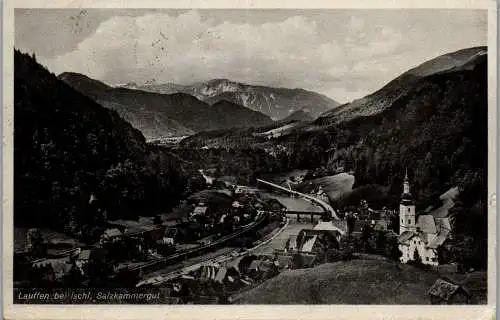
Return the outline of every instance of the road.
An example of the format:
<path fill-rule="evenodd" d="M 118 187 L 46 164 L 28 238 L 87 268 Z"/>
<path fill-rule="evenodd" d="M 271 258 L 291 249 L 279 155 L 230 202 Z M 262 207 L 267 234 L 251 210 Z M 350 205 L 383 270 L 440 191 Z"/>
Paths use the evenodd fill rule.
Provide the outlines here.
<path fill-rule="evenodd" d="M 286 242 L 291 235 L 296 235 L 303 229 L 311 229 L 314 225 L 309 222 L 301 223 L 293 220 L 289 220 L 289 222 L 287 226 L 269 242 L 251 251 L 252 254 L 261 255 L 269 255 L 273 254 L 275 249 L 284 249 Z"/>

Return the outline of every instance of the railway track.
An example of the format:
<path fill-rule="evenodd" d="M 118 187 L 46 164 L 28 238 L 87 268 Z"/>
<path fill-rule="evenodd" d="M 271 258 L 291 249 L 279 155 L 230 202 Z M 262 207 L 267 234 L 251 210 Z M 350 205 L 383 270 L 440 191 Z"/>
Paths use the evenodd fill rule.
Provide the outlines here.
<path fill-rule="evenodd" d="M 263 223 L 268 215 L 267 211 L 259 214 L 257 220 L 247 225 L 242 227 L 241 229 L 234 233 L 223 237 L 209 244 L 199 247 L 198 247 L 174 254 L 163 259 L 155 260 L 137 267 L 130 268 L 131 271 L 138 270 L 143 270 L 147 268 L 152 268 L 157 267 L 162 268 L 168 268 L 168 265 L 172 265 L 179 262 L 183 259 L 189 258 L 206 251 L 215 249 L 234 239 L 239 236 L 244 234 L 259 226 Z M 233 252 L 235 249 L 230 248 Z"/>

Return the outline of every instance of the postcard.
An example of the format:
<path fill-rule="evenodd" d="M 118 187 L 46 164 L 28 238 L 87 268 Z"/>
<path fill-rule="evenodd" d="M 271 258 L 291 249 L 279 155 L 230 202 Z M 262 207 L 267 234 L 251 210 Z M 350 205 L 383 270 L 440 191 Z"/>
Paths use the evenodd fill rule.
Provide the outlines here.
<path fill-rule="evenodd" d="M 496 6 L 494 1 L 457 1 L 440 4 L 430 1 L 240 1 L 52 1 L 8 0 L 4 4 L 3 91 L 3 289 L 5 319 L 393 319 L 494 318 L 496 293 L 496 74 Z"/>

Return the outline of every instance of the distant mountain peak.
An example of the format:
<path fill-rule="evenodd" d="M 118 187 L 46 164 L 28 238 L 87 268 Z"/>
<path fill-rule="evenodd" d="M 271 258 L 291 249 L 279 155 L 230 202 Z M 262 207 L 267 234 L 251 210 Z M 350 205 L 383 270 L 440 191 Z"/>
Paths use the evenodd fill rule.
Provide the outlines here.
<path fill-rule="evenodd" d="M 249 109 L 263 113 L 273 119 L 279 120 L 287 117 L 294 112 L 298 110 L 308 109 L 313 117 L 315 117 L 324 112 L 339 105 L 339 103 L 321 94 L 303 89 L 296 89 L 280 88 L 258 85 L 251 85 L 224 78 L 213 79 L 188 85 L 168 84 L 162 84 L 142 86 L 138 89 L 150 92 L 163 93 L 171 94 L 177 92 L 183 92 L 194 96 L 200 100 L 212 104 L 222 100 L 230 101 L 236 104 L 241 105 Z"/>

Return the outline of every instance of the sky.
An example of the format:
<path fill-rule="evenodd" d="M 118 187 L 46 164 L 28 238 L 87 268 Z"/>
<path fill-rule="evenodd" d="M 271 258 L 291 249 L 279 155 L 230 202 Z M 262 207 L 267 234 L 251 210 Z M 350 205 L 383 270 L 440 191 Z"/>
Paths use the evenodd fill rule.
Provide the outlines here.
<path fill-rule="evenodd" d="M 134 82 L 140 85 L 148 83 L 169 83 L 188 84 L 218 78 L 224 78 L 255 85 L 306 89 L 322 93 L 339 102 L 353 101 L 375 91 L 402 73 L 426 61 L 443 54 L 470 47 L 487 45 L 487 10 L 389 9 L 362 10 L 358 9 L 300 10 L 290 9 L 243 10 L 239 9 L 215 10 L 119 9 L 15 9 L 15 47 L 25 52 L 35 53 L 38 61 L 57 74 L 67 71 L 78 72 L 111 85 Z"/>

